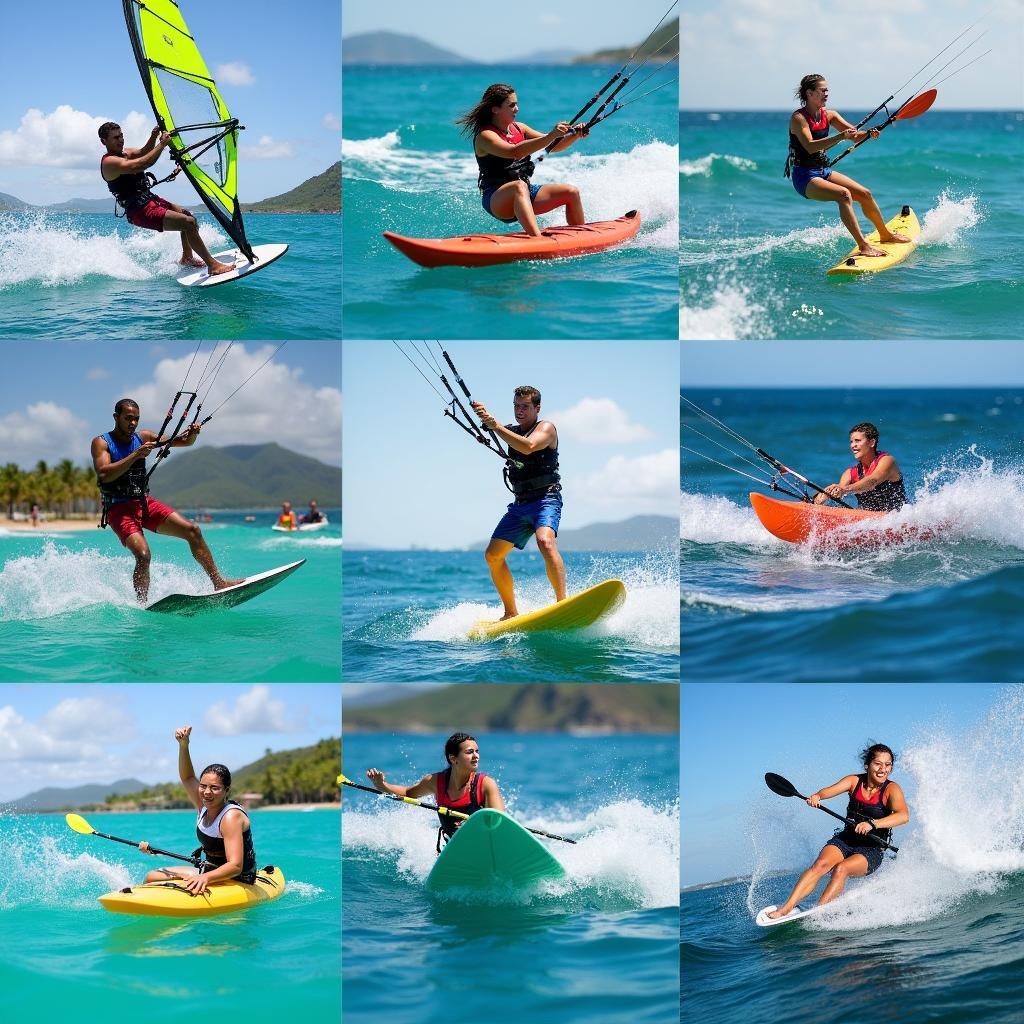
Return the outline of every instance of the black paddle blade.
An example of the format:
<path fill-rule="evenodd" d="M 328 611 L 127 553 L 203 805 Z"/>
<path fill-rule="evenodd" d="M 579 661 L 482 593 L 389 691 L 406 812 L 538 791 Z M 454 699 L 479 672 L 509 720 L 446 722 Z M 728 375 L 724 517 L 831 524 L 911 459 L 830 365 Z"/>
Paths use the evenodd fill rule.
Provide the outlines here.
<path fill-rule="evenodd" d="M 768 787 L 776 794 L 785 797 L 801 796 L 788 780 L 781 776 L 772 772 L 768 772 L 763 776 Z"/>

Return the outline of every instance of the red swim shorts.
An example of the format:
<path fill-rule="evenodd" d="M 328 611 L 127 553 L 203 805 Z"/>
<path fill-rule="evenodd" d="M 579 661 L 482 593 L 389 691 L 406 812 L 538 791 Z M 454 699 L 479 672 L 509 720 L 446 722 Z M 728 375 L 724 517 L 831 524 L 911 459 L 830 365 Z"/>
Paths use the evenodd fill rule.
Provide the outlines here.
<path fill-rule="evenodd" d="M 155 533 L 166 519 L 174 512 L 172 508 L 149 496 L 145 502 L 138 500 L 118 502 L 111 506 L 107 514 L 107 523 L 117 535 L 124 546 L 129 537 L 136 533 L 142 533 L 145 528 Z"/>
<path fill-rule="evenodd" d="M 127 214 L 127 221 L 137 227 L 150 229 L 163 232 L 164 228 L 164 218 L 167 211 L 170 207 L 170 203 L 166 199 L 155 197 L 144 205 L 136 208 Z"/>

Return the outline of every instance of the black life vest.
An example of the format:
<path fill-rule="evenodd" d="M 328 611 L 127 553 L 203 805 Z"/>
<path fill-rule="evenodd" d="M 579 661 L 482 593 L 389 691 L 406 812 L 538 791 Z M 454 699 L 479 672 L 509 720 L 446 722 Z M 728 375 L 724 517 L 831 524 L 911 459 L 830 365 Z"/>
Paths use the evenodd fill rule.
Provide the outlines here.
<path fill-rule="evenodd" d="M 557 448 L 547 447 L 531 454 L 525 454 L 510 450 L 511 458 L 507 461 L 504 473 L 506 484 L 513 493 L 517 502 L 528 502 L 536 500 L 548 493 L 556 493 L 561 490 Z M 528 431 L 516 424 L 507 424 L 505 428 L 522 437 L 528 437 L 542 421 L 538 420 Z"/>
<path fill-rule="evenodd" d="M 147 172 L 140 171 L 132 174 L 122 174 L 111 181 L 104 178 L 105 183 L 120 207 L 127 213 L 146 204 L 154 198 L 151 188 L 155 181 L 153 175 Z M 101 177 L 103 160 L 115 154 L 105 154 L 101 159 Z"/>
<path fill-rule="evenodd" d="M 853 818 L 856 822 L 871 821 L 887 816 L 891 813 L 885 802 L 885 793 L 891 781 L 886 781 L 869 801 L 863 791 L 868 778 L 867 773 L 858 777 L 858 782 L 849 798 L 846 814 L 847 818 Z M 862 835 L 854 831 L 853 826 L 848 826 L 839 833 L 843 840 L 852 846 L 870 846 L 878 848 L 878 844 L 869 838 L 871 834 L 888 843 L 891 838 L 892 828 L 874 829 L 867 835 Z"/>
<path fill-rule="evenodd" d="M 824 151 L 812 153 L 805 149 L 800 138 L 795 133 L 789 132 L 789 153 L 786 163 L 784 174 L 787 178 L 791 176 L 791 170 L 794 165 L 807 168 L 825 168 L 829 166 L 830 162 Z M 827 108 L 821 107 L 817 121 L 812 121 L 805 106 L 794 113 L 802 115 L 808 123 L 813 139 L 817 141 L 828 137 L 830 128 Z"/>
<path fill-rule="evenodd" d="M 444 807 L 464 814 L 471 815 L 483 807 L 483 784 L 488 775 L 484 773 L 474 773 L 471 777 L 465 794 L 457 798 L 448 797 L 447 791 L 451 775 L 451 766 L 444 771 L 435 775 L 435 796 L 438 807 Z M 442 836 L 446 843 L 456 831 L 463 819 L 455 819 L 439 813 L 439 828 L 437 849 L 440 850 Z"/>
<path fill-rule="evenodd" d="M 222 866 L 227 862 L 225 842 L 221 833 L 220 822 L 226 812 L 234 808 L 241 810 L 248 820 L 248 815 L 237 801 L 228 800 L 212 823 L 204 824 L 205 807 L 201 808 L 197 815 L 196 832 L 204 858 L 205 864 L 212 869 Z M 256 871 L 256 857 L 250 828 L 243 831 L 243 858 L 242 871 L 235 880 L 250 884 L 255 881 Z"/>
<path fill-rule="evenodd" d="M 113 505 L 121 502 L 139 500 L 145 498 L 149 491 L 145 459 L 137 459 L 123 475 L 111 482 L 98 481 L 104 513 Z M 137 433 L 133 433 L 131 440 L 126 447 L 116 441 L 110 431 L 101 435 L 106 442 L 113 462 L 121 461 L 139 448 L 143 444 Z"/>
<path fill-rule="evenodd" d="M 867 510 L 887 512 L 899 510 L 908 501 L 902 479 L 895 481 L 883 481 L 870 491 L 854 495 L 860 507 Z M 859 462 L 850 468 L 851 482 L 857 482 L 872 472 L 880 459 L 890 453 L 879 451 L 865 471 Z"/>
<path fill-rule="evenodd" d="M 529 156 L 513 160 L 489 154 L 482 156 L 476 155 L 474 148 L 479 171 L 478 180 L 478 187 L 482 192 L 497 188 L 511 181 L 520 180 L 528 181 L 534 172 L 535 164 Z M 512 122 L 504 135 L 504 139 L 511 145 L 517 145 L 526 139 L 516 122 Z M 492 124 L 491 128 L 501 135 L 502 131 Z"/>

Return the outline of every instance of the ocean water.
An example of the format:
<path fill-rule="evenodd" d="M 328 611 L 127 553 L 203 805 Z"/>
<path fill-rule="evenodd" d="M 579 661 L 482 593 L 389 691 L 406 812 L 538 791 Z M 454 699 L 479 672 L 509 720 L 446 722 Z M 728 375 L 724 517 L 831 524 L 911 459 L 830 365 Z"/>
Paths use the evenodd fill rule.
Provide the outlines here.
<path fill-rule="evenodd" d="M 1019 927 L 1024 910 L 1024 798 L 1020 786 L 1024 732 L 1024 708 L 1019 692 L 1003 699 L 978 729 L 966 737 L 940 728 L 926 730 L 900 757 L 894 777 L 906 791 L 913 821 L 893 834 L 901 852 L 865 879 L 854 880 L 829 908 L 802 921 L 764 929 L 753 924 L 757 910 L 787 897 L 797 877 L 832 835 L 831 821 L 822 817 L 818 836 L 809 837 L 799 823 L 813 812 L 798 800 L 783 801 L 766 791 L 752 813 L 751 878 L 688 889 L 682 893 L 680 961 L 682 1021 L 714 1020 L 717 1024 L 800 1024 L 898 1022 L 902 1024 L 1017 1024 L 1024 997 L 1024 960 Z M 970 800 L 951 798 L 951 779 L 970 784 Z M 817 775 L 834 778 L 834 765 L 817 765 Z"/>
<path fill-rule="evenodd" d="M 679 681 L 678 612 L 678 565 L 674 552 L 638 554 L 578 552 L 563 552 L 570 594 L 613 577 L 624 580 L 628 599 L 611 615 L 585 630 L 545 634 L 509 634 L 483 642 L 466 637 L 477 620 L 501 618 L 501 608 L 481 551 L 345 551 L 344 674 L 346 682 L 444 681 L 449 682 L 602 682 Z M 510 556 L 510 565 L 517 582 L 517 604 L 522 613 L 553 603 L 541 556 L 532 544 L 527 551 Z"/>
<path fill-rule="evenodd" d="M 211 1013 L 211 1000 L 257 1024 L 270 1024 L 300 1012 L 321 1021 L 340 1019 L 340 843 L 337 811 L 257 812 L 251 818 L 259 863 L 278 863 L 285 872 L 287 891 L 275 902 L 238 913 L 193 920 L 123 916 L 107 912 L 96 902 L 99 895 L 141 881 L 149 869 L 169 861 L 146 856 L 123 845 L 72 832 L 61 815 L 0 816 L 0 841 L 5 869 L 0 898 L 5 941 L 0 973 L 5 1015 L 8 1020 L 48 1019 L 62 1006 L 96 1020 L 130 1015 L 153 1022 L 200 1018 Z M 194 811 L 145 814 L 89 814 L 86 820 L 97 830 L 188 854 L 195 845 Z"/>
<path fill-rule="evenodd" d="M 348 1024 L 442 1024 L 457 1016 L 501 1023 L 528 1019 L 538 1024 L 671 1024 L 678 1016 L 678 739 L 674 736 L 629 736 L 583 737 L 480 734 L 481 769 L 497 779 L 510 812 L 525 825 L 577 839 L 577 846 L 545 840 L 568 874 L 531 894 L 494 893 L 482 904 L 429 896 L 422 885 L 435 859 L 436 815 L 352 791 L 344 792 L 343 835 L 344 1016 Z M 379 767 L 395 780 L 417 778 L 439 768 L 445 736 L 353 735 L 344 737 L 345 773 L 358 782 L 367 767 Z"/>
<path fill-rule="evenodd" d="M 893 338 L 1018 339 L 1024 333 L 1020 315 L 1023 274 L 1019 253 L 1024 217 L 1018 194 L 1024 169 L 1024 114 L 1018 111 L 951 112 L 938 109 L 913 120 L 895 123 L 844 161 L 836 169 L 870 188 L 887 220 L 905 204 L 915 209 L 923 229 L 919 249 L 900 266 L 879 274 L 827 278 L 824 272 L 849 252 L 854 242 L 839 220 L 837 204 L 810 201 L 799 196 L 782 173 L 787 151 L 788 112 L 680 112 L 681 338 Z M 836 96 L 842 115 L 855 124 L 868 112 L 845 108 Z"/>
<path fill-rule="evenodd" d="M 341 337 L 341 219 L 333 215 L 250 214 L 245 226 L 251 245 L 278 241 L 290 245 L 288 253 L 269 267 L 241 280 L 210 288 L 184 288 L 175 281 L 180 255 L 180 235 L 135 228 L 110 214 L 0 213 L 0 337 L 125 340 L 217 339 L 320 339 Z M 214 253 L 234 246 L 211 216 L 200 214 L 201 236 Z"/>
<path fill-rule="evenodd" d="M 332 525 L 313 534 L 281 534 L 270 531 L 277 512 L 259 511 L 254 525 L 241 522 L 242 514 L 214 512 L 215 522 L 201 527 L 220 569 L 230 577 L 250 576 L 305 557 L 307 563 L 277 586 L 245 604 L 194 617 L 146 613 L 136 602 L 131 579 L 134 562 L 110 529 L 65 533 L 0 531 L 0 648 L 18 656 L 4 659 L 6 682 L 239 681 L 337 681 L 340 677 L 341 528 L 341 510 L 326 510 Z M 147 534 L 152 552 L 150 602 L 172 592 L 206 594 L 212 587 L 183 540 Z"/>
<path fill-rule="evenodd" d="M 422 337 L 425 322 L 442 338 L 675 338 L 678 313 L 678 243 L 676 89 L 669 86 L 615 114 L 566 154 L 554 154 L 538 165 L 533 183 L 568 181 L 580 188 L 588 221 L 613 219 L 632 209 L 639 209 L 644 225 L 636 238 L 610 251 L 574 258 L 483 268 L 420 269 L 380 236 L 385 229 L 417 238 L 510 230 L 482 210 L 471 143 L 461 136 L 453 121 L 477 102 L 488 84 L 502 81 L 517 86 L 522 121 L 541 131 L 573 115 L 615 70 L 603 67 L 379 67 L 344 68 L 345 116 L 343 148 L 345 285 L 344 336 L 362 338 Z M 564 224 L 564 210 L 542 217 L 542 225 Z M 649 83 L 654 87 L 670 69 Z"/>
<path fill-rule="evenodd" d="M 1024 394 L 1019 390 L 683 390 L 687 397 L 819 484 L 835 482 L 852 460 L 847 446 L 849 426 L 867 418 L 881 427 L 881 444 L 900 464 L 911 505 L 879 522 L 941 528 L 932 540 L 840 549 L 826 544 L 793 545 L 775 539 L 762 528 L 749 503 L 748 492 L 770 490 L 682 451 L 681 535 L 682 679 L 723 681 L 780 678 L 792 681 L 901 681 L 982 679 L 992 682 L 1019 680 L 1024 641 L 1017 622 L 1024 593 L 1024 524 L 1015 512 L 1024 497 L 1024 466 L 1020 444 Z M 684 444 L 752 472 L 686 429 L 689 423 L 710 434 L 704 421 L 685 411 L 682 416 Z"/>

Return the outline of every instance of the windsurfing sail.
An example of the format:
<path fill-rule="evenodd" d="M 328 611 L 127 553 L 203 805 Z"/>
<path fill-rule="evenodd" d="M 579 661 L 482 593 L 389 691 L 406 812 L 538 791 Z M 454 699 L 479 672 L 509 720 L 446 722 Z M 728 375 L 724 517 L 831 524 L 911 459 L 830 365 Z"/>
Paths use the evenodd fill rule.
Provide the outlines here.
<path fill-rule="evenodd" d="M 257 260 L 245 234 L 237 188 L 238 132 L 244 128 L 226 106 L 175 0 L 123 0 L 125 17 L 136 61 L 159 127 L 171 135 L 169 150 L 177 167 L 172 177 L 181 170 L 189 179 L 212 214 L 250 262 Z"/>

